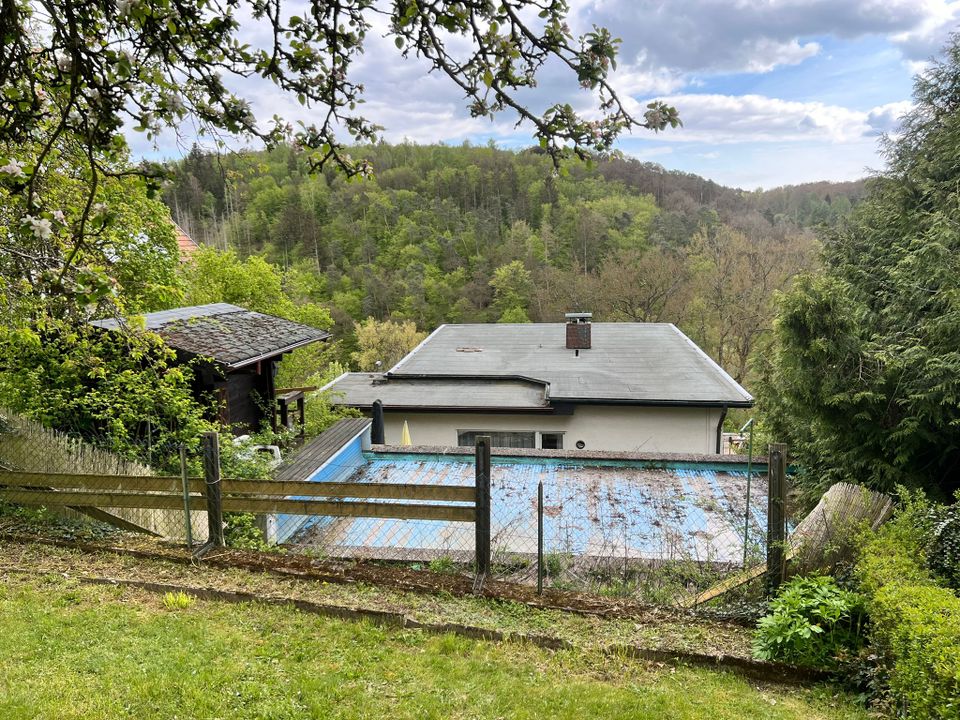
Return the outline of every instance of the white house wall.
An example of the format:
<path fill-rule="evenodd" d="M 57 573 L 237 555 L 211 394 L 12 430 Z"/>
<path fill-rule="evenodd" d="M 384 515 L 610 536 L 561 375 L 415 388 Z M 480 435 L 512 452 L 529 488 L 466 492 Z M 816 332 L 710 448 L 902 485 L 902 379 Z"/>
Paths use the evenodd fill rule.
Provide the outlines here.
<path fill-rule="evenodd" d="M 576 441 L 583 441 L 587 450 L 655 452 L 710 453 L 716 452 L 716 431 L 721 412 L 720 408 L 697 408 L 578 405 L 572 415 L 542 415 L 459 413 L 406 413 L 389 411 L 385 413 L 385 439 L 387 444 L 400 445 L 403 422 L 407 421 L 412 443 L 416 445 L 456 446 L 458 431 L 519 431 L 564 432 L 563 449 L 576 449 Z"/>

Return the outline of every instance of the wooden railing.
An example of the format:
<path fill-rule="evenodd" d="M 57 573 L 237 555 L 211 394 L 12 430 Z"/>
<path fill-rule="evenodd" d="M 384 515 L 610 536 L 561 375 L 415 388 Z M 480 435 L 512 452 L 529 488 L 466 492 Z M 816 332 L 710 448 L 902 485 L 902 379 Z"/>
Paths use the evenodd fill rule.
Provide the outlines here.
<path fill-rule="evenodd" d="M 75 508 L 133 508 L 151 510 L 180 510 L 184 511 L 186 538 L 190 544 L 190 508 L 207 511 L 208 541 L 197 553 L 201 554 L 211 547 L 224 545 L 222 512 L 244 512 L 264 514 L 474 522 L 476 539 L 476 570 L 481 584 L 490 568 L 490 438 L 481 436 L 477 441 L 475 483 L 472 487 L 429 484 L 332 482 L 232 479 L 220 477 L 219 444 L 216 432 L 203 433 L 203 455 L 204 477 L 100 475 L 0 471 L 0 500 L 18 504 Z"/>
<path fill-rule="evenodd" d="M 473 522 L 475 518 L 475 487 L 414 484 L 288 481 L 233 479 L 220 479 L 221 509 L 227 512 L 267 513 Z M 184 498 L 182 478 L 169 476 L 128 476 L 64 474 L 0 471 L 0 498 L 22 505 L 77 506 L 155 509 L 182 509 Z M 206 500 L 206 479 L 188 477 L 187 492 L 191 501 L 196 501 L 198 510 Z M 448 503 L 471 503 L 454 505 Z"/>

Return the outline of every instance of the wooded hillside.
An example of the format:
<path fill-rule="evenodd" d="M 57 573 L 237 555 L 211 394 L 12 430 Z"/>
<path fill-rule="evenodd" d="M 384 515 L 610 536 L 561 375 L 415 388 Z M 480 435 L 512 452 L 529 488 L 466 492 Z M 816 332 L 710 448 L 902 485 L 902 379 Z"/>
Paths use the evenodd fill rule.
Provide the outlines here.
<path fill-rule="evenodd" d="M 353 323 L 365 318 L 411 320 L 423 331 L 445 322 L 556 321 L 570 308 L 593 310 L 598 320 L 668 321 L 677 323 L 740 380 L 747 376 L 749 356 L 770 323 L 772 294 L 813 261 L 816 243 L 810 228 L 845 216 L 864 193 L 863 183 L 821 183 L 754 193 L 731 189 L 700 177 L 625 158 L 594 164 L 571 163 L 566 174 L 557 175 L 548 157 L 537 151 L 510 152 L 490 147 L 379 145 L 354 149 L 375 167 L 375 179 L 349 181 L 333 172 L 311 176 L 293 149 L 218 156 L 192 150 L 164 197 L 180 225 L 199 242 L 246 256 L 260 254 L 284 269 L 289 292 L 329 306 L 346 350 L 353 350 Z"/>

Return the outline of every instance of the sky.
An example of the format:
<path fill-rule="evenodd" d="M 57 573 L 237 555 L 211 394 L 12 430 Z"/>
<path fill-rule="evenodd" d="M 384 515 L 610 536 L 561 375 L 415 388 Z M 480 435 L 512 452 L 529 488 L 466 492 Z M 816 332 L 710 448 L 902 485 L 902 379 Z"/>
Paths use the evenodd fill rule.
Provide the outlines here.
<path fill-rule="evenodd" d="M 674 170 L 695 173 L 729 186 L 752 189 L 823 180 L 854 180 L 884 165 L 877 146 L 881 134 L 896 130 L 897 118 L 909 109 L 913 77 L 941 49 L 950 32 L 960 28 L 960 0 L 571 0 L 570 27 L 578 33 L 600 24 L 622 40 L 618 69 L 610 78 L 619 95 L 639 117 L 650 100 L 661 99 L 678 108 L 684 127 L 657 134 L 639 128 L 621 138 L 617 146 L 624 154 Z M 402 59 L 391 38 L 376 30 L 368 35 L 366 53 L 352 70 L 365 87 L 364 116 L 385 127 L 383 138 L 391 142 L 495 143 L 503 148 L 524 148 L 534 143 L 530 126 L 515 127 L 515 118 L 503 114 L 494 120 L 470 118 L 463 95 L 448 79 L 430 73 L 418 59 Z M 569 101 L 576 109 L 589 109 L 592 93 L 580 89 L 574 76 L 549 65 L 539 77 L 539 87 L 526 98 L 533 106 Z M 310 119 L 310 112 L 265 81 L 246 81 L 236 89 L 250 99 L 256 116 L 269 119 L 276 112 L 288 119 Z M 135 154 L 177 157 L 188 144 L 183 141 L 148 149 L 140 138 L 130 138 Z M 248 19 L 242 29 L 254 39 L 259 31 Z"/>

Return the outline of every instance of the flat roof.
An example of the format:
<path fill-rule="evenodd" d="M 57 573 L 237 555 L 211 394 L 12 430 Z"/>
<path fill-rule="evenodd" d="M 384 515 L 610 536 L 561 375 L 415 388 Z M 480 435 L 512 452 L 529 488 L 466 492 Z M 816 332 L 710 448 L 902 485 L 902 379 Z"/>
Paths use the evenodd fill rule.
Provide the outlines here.
<path fill-rule="evenodd" d="M 517 380 L 479 379 L 391 379 L 379 373 L 345 373 L 323 388 L 335 394 L 337 403 L 365 409 L 371 407 L 375 400 L 382 400 L 385 409 L 468 410 L 508 410 L 538 412 L 553 411 L 546 396 L 546 383 Z"/>
<path fill-rule="evenodd" d="M 230 369 L 236 369 L 330 337 L 328 332 L 282 318 L 253 311 L 227 303 L 206 304 L 149 313 L 142 316 L 146 329 L 160 335 L 169 346 L 195 356 L 208 357 Z M 122 321 L 112 318 L 93 321 L 91 325 L 110 330 L 121 328 Z"/>
<path fill-rule="evenodd" d="M 550 401 L 643 404 L 747 407 L 753 405 L 753 397 L 674 325 L 667 323 L 591 323 L 592 348 L 577 352 L 566 348 L 565 323 L 497 324 L 454 324 L 441 326 L 386 374 L 390 379 L 526 379 L 547 383 Z"/>

